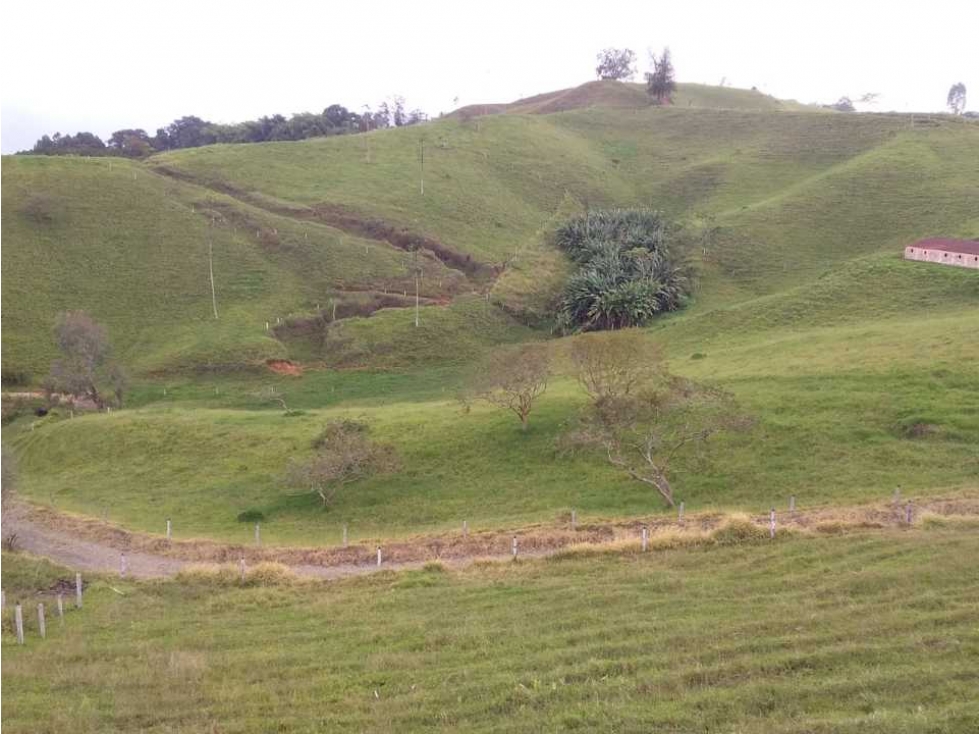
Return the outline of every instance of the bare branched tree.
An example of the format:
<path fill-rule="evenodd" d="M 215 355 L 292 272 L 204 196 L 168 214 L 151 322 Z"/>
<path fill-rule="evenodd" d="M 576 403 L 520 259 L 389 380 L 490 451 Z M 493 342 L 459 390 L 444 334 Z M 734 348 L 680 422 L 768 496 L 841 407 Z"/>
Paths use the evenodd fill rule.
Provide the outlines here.
<path fill-rule="evenodd" d="M 121 405 L 128 382 L 125 372 L 112 358 L 111 348 L 105 328 L 83 311 L 61 312 L 56 319 L 54 331 L 56 344 L 62 356 L 52 364 L 45 386 L 49 393 L 66 393 L 73 396 L 90 399 L 99 409 L 111 404 Z"/>
<path fill-rule="evenodd" d="M 523 431 L 527 429 L 534 402 L 545 392 L 550 374 L 550 359 L 547 347 L 542 344 L 526 344 L 515 347 L 496 349 L 480 363 L 470 385 L 470 392 L 474 398 L 483 400 L 493 405 L 510 410 L 520 419 Z"/>
<path fill-rule="evenodd" d="M 678 470 L 678 463 L 688 467 L 694 462 L 705 460 L 707 443 L 712 436 L 724 431 L 748 429 L 751 420 L 738 414 L 732 397 L 724 392 L 674 377 L 667 377 L 659 387 L 625 397 L 606 399 L 592 406 L 575 428 L 562 438 L 563 447 L 570 450 L 589 446 L 603 449 L 609 463 L 625 472 L 628 476 L 655 489 L 669 506 L 675 505 L 673 479 Z"/>
<path fill-rule="evenodd" d="M 605 401 L 628 397 L 644 387 L 648 387 L 664 374 L 663 357 L 659 346 L 647 338 L 638 330 L 629 329 L 609 332 L 591 332 L 576 336 L 571 345 L 571 359 L 578 382 L 596 405 Z"/>
<path fill-rule="evenodd" d="M 315 455 L 306 460 L 291 460 L 287 470 L 287 480 L 290 485 L 306 490 L 319 496 L 324 507 L 331 505 L 337 494 L 344 486 L 377 474 L 395 471 L 399 464 L 393 447 L 370 440 L 366 424 L 348 420 L 330 421 L 314 442 Z"/>

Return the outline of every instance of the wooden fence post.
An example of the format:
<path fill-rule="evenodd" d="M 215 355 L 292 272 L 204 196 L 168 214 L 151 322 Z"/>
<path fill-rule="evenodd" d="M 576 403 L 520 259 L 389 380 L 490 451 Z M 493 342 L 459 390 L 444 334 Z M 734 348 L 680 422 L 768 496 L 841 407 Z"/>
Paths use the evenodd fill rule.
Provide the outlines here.
<path fill-rule="evenodd" d="M 239 562 L 240 579 L 244 583 L 246 576 L 246 566 L 244 557 L 240 557 Z"/>
<path fill-rule="evenodd" d="M 38 620 L 39 634 L 42 639 L 46 638 L 46 625 L 44 607 L 44 603 L 39 603 L 37 608 Z"/>
<path fill-rule="evenodd" d="M 15 625 L 18 644 L 23 645 L 24 643 L 24 634 L 23 625 L 22 608 L 19 602 L 15 606 Z"/>
<path fill-rule="evenodd" d="M 19 603 L 14 608 L 14 624 L 17 628 L 17 645 L 24 645 L 24 613 L 21 609 Z"/>
<path fill-rule="evenodd" d="M 347 524 L 344 524 L 342 530 L 342 547 L 347 549 L 348 545 L 348 528 Z"/>
<path fill-rule="evenodd" d="M 255 528 L 255 541 L 256 545 L 261 545 L 260 528 L 260 523 L 256 523 Z"/>
<path fill-rule="evenodd" d="M 462 527 L 462 531 L 463 537 L 468 537 L 468 521 L 464 519 Z"/>
<path fill-rule="evenodd" d="M 648 544 L 649 532 L 648 526 L 643 526 L 641 532 L 641 548 L 642 552 L 647 552 L 648 548 Z"/>
<path fill-rule="evenodd" d="M 576 514 L 576 510 L 572 508 L 571 515 L 571 527 L 572 531 L 576 530 L 577 519 Z"/>
<path fill-rule="evenodd" d="M 171 519 L 167 517 L 166 524 L 166 538 L 169 543 L 172 538 L 172 526 Z"/>
<path fill-rule="evenodd" d="M 681 501 L 679 506 L 678 515 L 678 522 L 683 525 L 684 520 L 685 502 Z"/>
<path fill-rule="evenodd" d="M 63 594 L 59 593 L 57 596 L 57 609 L 59 620 L 59 624 L 62 625 L 64 624 L 64 611 Z"/>
<path fill-rule="evenodd" d="M 795 495 L 791 495 L 790 498 L 789 504 L 789 508 L 790 512 L 794 513 L 796 509 L 796 499 Z"/>
<path fill-rule="evenodd" d="M 516 560 L 518 553 L 518 544 L 517 537 L 513 535 L 511 550 L 513 559 Z"/>
<path fill-rule="evenodd" d="M 82 608 L 83 604 L 82 595 L 82 579 L 80 573 L 76 573 L 75 579 L 76 593 L 76 608 Z"/>
<path fill-rule="evenodd" d="M 776 533 L 776 512 L 773 506 L 770 511 L 769 524 L 769 530 L 770 538 L 774 540 Z"/>
<path fill-rule="evenodd" d="M 380 546 L 377 546 L 377 549 L 376 554 L 377 552 L 376 563 L 377 567 L 380 567 L 382 564 L 382 551 Z"/>

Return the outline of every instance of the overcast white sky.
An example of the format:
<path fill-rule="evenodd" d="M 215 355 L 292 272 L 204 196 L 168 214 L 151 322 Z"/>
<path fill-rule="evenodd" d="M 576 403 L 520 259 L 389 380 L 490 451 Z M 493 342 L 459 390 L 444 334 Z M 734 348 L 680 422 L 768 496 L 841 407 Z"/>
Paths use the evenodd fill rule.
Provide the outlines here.
<path fill-rule="evenodd" d="M 42 133 L 92 131 L 104 137 L 117 128 L 140 127 L 150 131 L 190 113 L 213 121 L 232 122 L 268 114 L 319 111 L 335 101 L 357 110 L 396 93 L 433 115 L 461 104 L 505 101 L 594 79 L 595 53 L 604 46 L 631 47 L 641 56 L 640 72 L 648 66 L 647 49 L 670 45 L 679 81 L 756 87 L 775 96 L 807 102 L 829 102 L 870 91 L 881 93 L 877 110 L 932 111 L 943 110 L 949 85 L 962 81 L 970 91 L 970 109 L 979 108 L 979 2 L 944 0 L 911 3 L 822 0 L 814 2 L 706 2 L 702 0 L 557 2 L 495 0 L 442 2 L 334 1 L 306 2 L 110 1 L 97 3 L 3 0 L 0 18 L 4 30 L 0 54 L 0 148 L 6 153 L 30 147 Z"/>

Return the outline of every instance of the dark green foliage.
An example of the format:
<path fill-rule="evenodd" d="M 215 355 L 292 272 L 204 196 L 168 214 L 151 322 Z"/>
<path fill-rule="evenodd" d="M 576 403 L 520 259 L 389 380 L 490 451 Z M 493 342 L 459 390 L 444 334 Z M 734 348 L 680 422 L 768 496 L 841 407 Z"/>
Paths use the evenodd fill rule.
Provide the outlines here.
<path fill-rule="evenodd" d="M 338 104 L 329 105 L 322 113 L 297 113 L 288 118 L 279 113 L 240 123 L 224 124 L 214 123 L 192 115 L 177 119 L 151 137 L 144 129 L 124 129 L 113 132 L 107 143 L 92 133 L 82 132 L 72 135 L 42 136 L 28 153 L 39 155 L 107 155 L 140 158 L 161 151 L 200 147 L 217 143 L 238 143 L 305 140 L 309 138 L 363 132 L 379 128 L 411 125 L 426 121 L 428 116 L 419 109 L 406 110 L 404 97 L 395 97 L 393 104 L 382 103 L 377 112 L 366 111 L 362 116 Z"/>
<path fill-rule="evenodd" d="M 676 87 L 675 75 L 669 48 L 665 48 L 660 58 L 654 54 L 650 55 L 655 71 L 646 74 L 647 92 L 654 99 L 657 104 L 671 104 Z"/>
<path fill-rule="evenodd" d="M 678 228 L 665 220 L 659 212 L 645 209 L 595 210 L 573 219 L 559 229 L 556 235 L 557 243 L 581 268 L 567 282 L 558 317 L 559 324 L 564 331 L 606 330 L 643 325 L 657 314 L 678 309 L 684 304 L 690 285 L 690 272 L 685 262 L 671 251 L 669 243 L 678 238 Z"/>

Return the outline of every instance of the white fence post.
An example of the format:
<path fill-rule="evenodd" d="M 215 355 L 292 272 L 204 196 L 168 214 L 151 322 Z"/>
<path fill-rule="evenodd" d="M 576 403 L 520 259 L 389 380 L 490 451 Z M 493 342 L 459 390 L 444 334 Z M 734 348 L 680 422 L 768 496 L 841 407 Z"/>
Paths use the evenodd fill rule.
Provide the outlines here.
<path fill-rule="evenodd" d="M 770 538 L 774 540 L 776 533 L 776 512 L 774 507 L 770 509 L 769 524 L 769 528 Z"/>
<path fill-rule="evenodd" d="M 791 495 L 790 498 L 789 504 L 789 508 L 790 512 L 794 513 L 796 509 L 796 499 L 795 495 Z"/>
<path fill-rule="evenodd" d="M 513 559 L 516 559 L 518 554 L 518 544 L 517 537 L 513 535 L 511 550 Z"/>
<path fill-rule="evenodd" d="M 462 527 L 462 531 L 463 537 L 468 537 L 468 521 L 464 519 Z"/>
<path fill-rule="evenodd" d="M 260 523 L 256 523 L 255 528 L 255 545 L 261 545 L 260 527 Z"/>
<path fill-rule="evenodd" d="M 347 549 L 348 545 L 348 528 L 347 524 L 344 524 L 342 530 L 342 547 Z"/>
<path fill-rule="evenodd" d="M 681 501 L 679 506 L 678 515 L 678 522 L 683 525 L 684 520 L 685 506 L 685 502 Z"/>
<path fill-rule="evenodd" d="M 246 577 L 246 566 L 244 557 L 239 558 L 239 568 L 241 581 L 244 582 Z"/>
<path fill-rule="evenodd" d="M 648 526 L 643 526 L 641 532 L 641 548 L 642 552 L 647 552 L 648 548 L 648 544 L 649 532 Z"/>
<path fill-rule="evenodd" d="M 59 620 L 59 624 L 62 625 L 64 624 L 64 611 L 63 594 L 59 593 L 57 596 L 57 609 Z"/>
<path fill-rule="evenodd" d="M 377 546 L 376 557 L 376 564 L 379 568 L 382 564 L 382 551 L 380 546 Z"/>
<path fill-rule="evenodd" d="M 23 645 L 24 643 L 24 635 L 22 609 L 20 603 L 15 604 L 15 625 L 18 644 Z"/>
<path fill-rule="evenodd" d="M 82 579 L 80 573 L 76 573 L 75 581 L 76 591 L 76 608 L 82 608 L 83 604 L 82 597 Z"/>
<path fill-rule="evenodd" d="M 166 524 L 166 538 L 169 543 L 172 538 L 172 526 L 171 519 L 167 517 Z"/>
<path fill-rule="evenodd" d="M 572 531 L 575 531 L 577 522 L 576 510 L 572 508 L 571 515 L 571 527 Z"/>
<path fill-rule="evenodd" d="M 45 618 L 44 603 L 39 603 L 37 608 L 39 633 L 42 639 L 46 638 L 46 623 Z"/>

